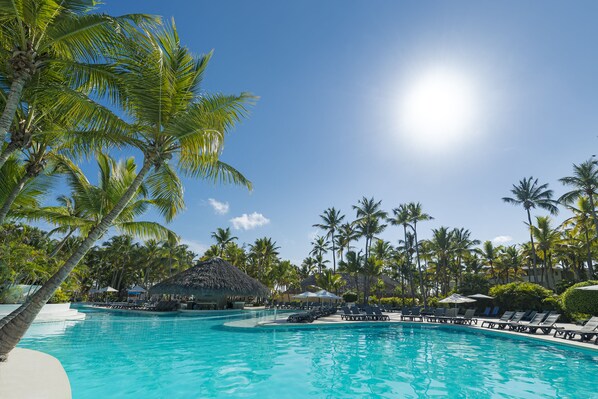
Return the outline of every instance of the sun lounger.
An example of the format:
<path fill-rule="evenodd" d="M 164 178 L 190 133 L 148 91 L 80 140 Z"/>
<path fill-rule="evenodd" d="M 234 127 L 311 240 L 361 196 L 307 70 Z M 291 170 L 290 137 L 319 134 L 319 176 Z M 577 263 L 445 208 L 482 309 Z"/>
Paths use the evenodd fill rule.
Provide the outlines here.
<path fill-rule="evenodd" d="M 511 318 L 515 315 L 515 311 L 507 311 L 498 319 L 500 320 L 484 320 L 481 325 L 482 328 L 486 323 L 488 328 L 493 328 L 496 324 L 497 323 L 507 322 L 511 320 Z M 490 309 L 491 308 L 487 308 L 489 313 Z"/>
<path fill-rule="evenodd" d="M 545 334 L 549 334 L 552 330 L 556 328 L 555 325 L 556 321 L 560 318 L 560 314 L 550 314 L 542 321 L 538 323 L 531 323 L 527 325 L 520 328 L 519 332 L 526 332 L 530 333 L 535 334 L 538 329 L 542 331 Z"/>
<path fill-rule="evenodd" d="M 561 336 L 566 339 L 573 339 L 577 335 L 579 335 L 581 341 L 590 341 L 594 337 L 598 337 L 598 316 L 594 316 L 583 326 L 579 329 L 559 329 L 555 330 L 554 337 Z"/>
<path fill-rule="evenodd" d="M 508 326 L 512 330 L 511 326 L 520 323 L 525 315 L 525 312 L 515 312 L 511 319 L 507 321 L 502 321 L 500 320 L 496 322 L 492 323 L 492 328 L 496 327 L 498 329 L 504 329 Z"/>
<path fill-rule="evenodd" d="M 445 316 L 446 312 L 446 309 L 444 308 L 436 308 L 434 312 L 434 314 L 426 316 L 426 320 L 429 322 L 437 322 L 439 317 L 441 317 Z"/>
<path fill-rule="evenodd" d="M 520 321 L 512 321 L 512 322 L 508 324 L 508 326 L 510 330 L 522 332 L 529 325 L 537 325 L 543 321 L 546 316 L 546 313 L 536 313 L 533 318 L 529 323 L 523 323 Z"/>
<path fill-rule="evenodd" d="M 419 307 L 415 307 L 410 310 L 409 314 L 406 314 L 402 313 L 401 316 L 401 320 L 409 319 L 410 321 L 414 321 L 418 319 L 423 322 L 423 318 L 420 312 L 421 308 Z"/>
<path fill-rule="evenodd" d="M 473 317 L 475 313 L 475 309 L 467 309 L 463 317 L 456 316 L 458 317 L 454 318 L 453 318 L 452 322 L 456 324 L 467 324 L 472 325 L 470 324 L 475 323 L 477 326 L 477 319 L 473 318 Z"/>
<path fill-rule="evenodd" d="M 444 316 L 441 316 L 436 318 L 438 322 L 442 323 L 446 323 L 451 322 L 458 316 L 458 308 L 449 308 L 451 309 L 447 309 Z"/>
<path fill-rule="evenodd" d="M 376 307 L 375 307 L 373 308 L 372 308 L 375 315 L 379 317 L 377 318 L 382 321 L 389 321 L 390 319 L 391 318 L 387 315 L 383 314 L 380 308 Z"/>

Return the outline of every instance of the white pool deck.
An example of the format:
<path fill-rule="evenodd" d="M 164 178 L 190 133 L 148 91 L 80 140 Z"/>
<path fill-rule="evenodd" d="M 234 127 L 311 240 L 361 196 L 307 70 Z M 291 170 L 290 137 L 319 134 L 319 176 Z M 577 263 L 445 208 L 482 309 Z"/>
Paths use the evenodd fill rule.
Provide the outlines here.
<path fill-rule="evenodd" d="M 531 339 L 536 341 L 587 349 L 594 351 L 598 354 L 598 345 L 595 345 L 593 339 L 589 342 L 582 342 L 577 338 L 573 340 L 553 336 L 554 331 L 546 335 L 539 331 L 535 334 L 523 333 L 506 330 L 491 329 L 480 326 L 484 320 L 497 320 L 496 318 L 492 319 L 478 319 L 478 324 L 466 325 L 444 323 L 400 321 L 400 313 L 385 313 L 390 317 L 390 321 L 350 321 L 341 319 L 341 315 L 337 314 L 317 319 L 312 323 L 287 323 L 286 318 L 290 313 L 287 311 L 263 317 L 258 319 L 249 319 L 236 321 L 225 323 L 226 327 L 247 328 L 258 328 L 273 329 L 280 328 L 287 329 L 291 328 L 328 327 L 341 327 L 344 325 L 370 325 L 368 326 L 383 325 L 410 324 L 451 328 L 471 329 L 476 331 L 507 336 L 517 339 Z M 557 323 L 556 326 L 568 329 L 580 329 L 581 326 L 568 323 Z"/>
<path fill-rule="evenodd" d="M 59 361 L 50 355 L 37 351 L 27 349 L 17 348 L 10 352 L 8 361 L 0 363 L 0 398 L 5 399 L 68 399 L 72 398 L 70 384 L 66 372 Z"/>

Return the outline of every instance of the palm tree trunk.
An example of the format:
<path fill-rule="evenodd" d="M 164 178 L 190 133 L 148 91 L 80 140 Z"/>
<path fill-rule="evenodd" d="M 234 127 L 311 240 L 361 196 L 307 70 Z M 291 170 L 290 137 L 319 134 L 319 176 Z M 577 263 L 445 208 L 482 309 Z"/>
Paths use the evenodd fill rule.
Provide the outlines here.
<path fill-rule="evenodd" d="M 49 256 L 51 258 L 57 255 L 58 253 L 66 243 L 69 237 L 74 233 L 75 229 L 70 229 L 68 233 L 52 251 Z"/>
<path fill-rule="evenodd" d="M 331 238 L 332 242 L 332 246 L 333 264 L 333 272 L 336 273 L 336 266 L 335 249 L 334 230 L 332 230 Z"/>
<path fill-rule="evenodd" d="M 12 82 L 11 86 L 2 115 L 0 117 L 0 139 L 4 140 L 5 135 L 9 130 L 12 124 L 21 96 L 26 80 L 25 76 L 20 75 Z M 4 164 L 10 154 L 5 154 L 6 151 L 0 155 L 0 169 Z M 18 148 L 12 148 L 12 153 Z"/>
<path fill-rule="evenodd" d="M 526 208 L 528 218 L 530 233 L 530 238 L 532 254 L 532 269 L 534 277 L 534 283 L 537 283 L 537 274 L 536 269 L 537 259 L 536 255 L 535 248 L 532 231 L 532 227 L 533 227 L 531 219 L 531 215 L 529 209 L 530 208 Z"/>
<path fill-rule="evenodd" d="M 4 224 L 4 222 L 14 202 L 22 190 L 29 179 L 31 178 L 28 173 L 24 173 L 24 174 L 19 180 L 5 200 L 4 203 L 0 209 L 0 225 Z"/>
<path fill-rule="evenodd" d="M 112 225 L 114 221 L 133 197 L 141 185 L 152 165 L 151 160 L 145 159 L 143 166 L 131 185 L 115 206 L 88 235 L 59 270 L 32 296 L 28 302 L 24 304 L 0 321 L 0 361 L 5 361 L 9 353 L 19 342 L 39 312 L 76 266 L 94 244 Z"/>
<path fill-rule="evenodd" d="M 589 236 L 589 234 L 587 228 L 584 228 L 587 250 L 587 256 L 588 274 L 588 279 L 592 279 L 593 277 L 593 265 L 591 249 L 591 242 Z"/>
<path fill-rule="evenodd" d="M 598 216 L 597 216 L 594 203 L 593 194 L 589 194 L 590 207 L 594 221 L 594 223 L 596 231 L 596 235 L 598 238 Z M 588 278 L 592 280 L 594 272 L 592 263 L 590 259 L 590 261 L 588 264 L 588 271 L 589 275 Z"/>
<path fill-rule="evenodd" d="M 416 251 L 417 262 L 420 279 L 420 287 L 422 294 L 424 303 L 424 307 L 427 307 L 427 297 L 426 293 L 424 289 L 424 284 L 423 273 L 421 267 L 419 251 L 419 245 L 417 237 L 416 225 L 415 222 L 413 227 L 414 233 L 414 239 L 415 243 Z"/>

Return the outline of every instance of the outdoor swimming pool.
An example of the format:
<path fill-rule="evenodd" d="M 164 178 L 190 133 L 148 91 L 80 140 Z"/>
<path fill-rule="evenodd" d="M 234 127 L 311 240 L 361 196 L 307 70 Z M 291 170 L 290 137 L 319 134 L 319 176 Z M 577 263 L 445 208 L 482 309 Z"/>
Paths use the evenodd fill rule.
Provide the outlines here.
<path fill-rule="evenodd" d="M 473 398 L 596 398 L 596 380 L 598 373 L 598 353 L 542 344 L 527 340 L 514 340 L 451 327 L 427 327 L 420 325 L 356 326 L 340 328 L 313 328 L 294 330 L 235 329 L 223 327 L 224 322 L 262 316 L 262 312 L 242 312 L 219 316 L 197 317 L 160 317 L 121 315 L 95 311 L 89 313 L 86 321 L 34 325 L 20 346 L 50 353 L 61 361 L 69 376 L 74 398 L 261 398 L 424 398 L 428 397 Z"/>

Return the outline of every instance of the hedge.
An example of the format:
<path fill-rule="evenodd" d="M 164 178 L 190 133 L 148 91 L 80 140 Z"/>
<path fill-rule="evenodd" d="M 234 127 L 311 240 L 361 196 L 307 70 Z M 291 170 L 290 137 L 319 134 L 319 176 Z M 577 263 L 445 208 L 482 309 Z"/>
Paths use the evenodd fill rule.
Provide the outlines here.
<path fill-rule="evenodd" d="M 504 310 L 535 310 L 539 311 L 551 308 L 554 308 L 554 301 L 546 300 L 553 297 L 553 292 L 537 284 L 525 282 L 514 282 L 508 284 L 493 286 L 490 290 L 490 296 L 495 297 L 495 304 Z"/>
<path fill-rule="evenodd" d="M 592 285 L 598 285 L 598 280 L 594 280 L 592 281 L 587 281 L 573 285 L 564 292 L 561 296 L 562 305 L 566 312 L 571 313 L 580 313 L 594 315 L 598 315 L 598 291 L 580 290 L 575 288 Z"/>

